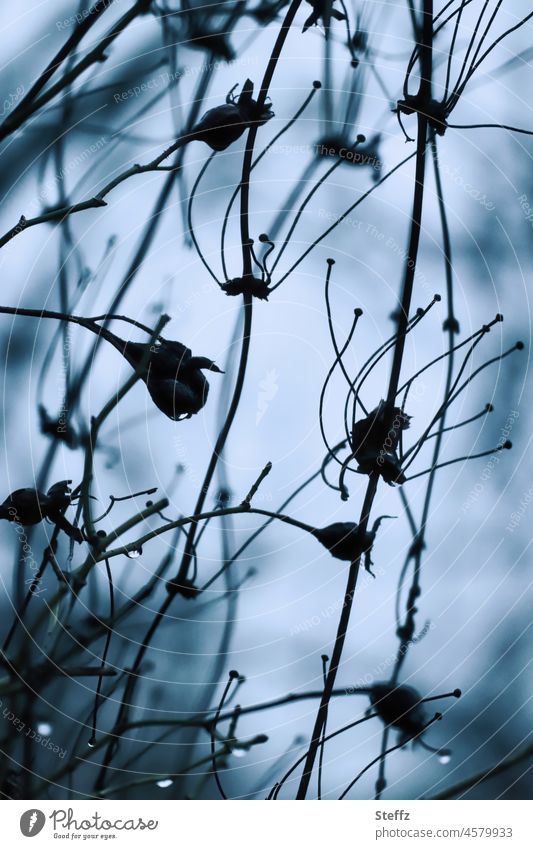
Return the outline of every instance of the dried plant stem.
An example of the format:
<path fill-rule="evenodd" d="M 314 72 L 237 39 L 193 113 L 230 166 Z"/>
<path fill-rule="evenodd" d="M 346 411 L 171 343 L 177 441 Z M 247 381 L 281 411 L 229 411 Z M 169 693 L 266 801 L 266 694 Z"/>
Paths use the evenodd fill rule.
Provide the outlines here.
<path fill-rule="evenodd" d="M 112 4 L 115 0 L 98 0 L 88 11 L 86 16 L 79 22 L 72 33 L 41 74 L 17 106 L 6 118 L 0 128 L 0 139 L 17 129 L 35 109 L 31 106 L 39 94 L 64 61 L 70 56 L 96 22 Z"/>
<path fill-rule="evenodd" d="M 418 113 L 417 140 L 414 197 L 408 251 L 402 290 L 397 342 L 394 349 L 387 397 L 388 401 L 394 403 L 399 383 L 416 268 L 421 229 L 428 122 L 424 114 Z M 328 710 L 329 703 L 339 667 L 350 618 L 361 558 L 350 564 L 344 601 L 323 694 L 318 711 L 306 760 L 297 793 L 297 800 L 306 798 Z M 426 98 L 431 98 L 433 19 L 433 0 L 424 0 L 421 53 L 421 78 L 419 94 Z M 378 473 L 371 473 L 358 525 L 366 531 L 378 483 Z"/>
<path fill-rule="evenodd" d="M 88 200 L 64 206 L 57 207 L 31 219 L 21 216 L 17 224 L 8 230 L 0 239 L 0 249 L 21 233 L 42 223 L 48 223 L 56 221 L 63 222 L 71 215 L 90 209 L 106 207 L 107 203 L 105 199 L 110 192 L 131 177 L 142 174 L 163 171 L 177 172 L 180 167 L 179 163 L 163 168 L 161 164 L 164 160 L 183 146 L 185 138 L 181 137 L 178 141 L 166 149 L 154 159 L 144 165 L 135 164 L 120 173 L 106 184 L 98 193 Z"/>
<path fill-rule="evenodd" d="M 469 778 L 459 782 L 431 798 L 433 800 L 443 800 L 450 799 L 461 796 L 466 792 L 477 787 L 481 784 L 501 774 L 515 766 L 530 760 L 533 758 L 533 742 L 529 745 L 510 756 L 501 760 L 492 766 L 475 774 Z M 527 771 L 531 770 L 530 766 Z"/>
<path fill-rule="evenodd" d="M 4 139 L 17 129 L 44 106 L 76 80 L 80 75 L 94 64 L 105 61 L 106 57 L 105 51 L 128 26 L 136 18 L 147 11 L 150 4 L 147 0 L 138 0 L 116 23 L 94 48 L 85 55 L 82 59 L 63 75 L 61 79 L 38 97 L 33 96 L 23 107 L 23 103 L 19 104 L 20 108 L 15 110 L 0 127 L 0 140 Z M 44 71 L 44 84 L 43 77 L 35 84 L 40 91 L 54 69 L 54 59 L 50 67 Z M 68 52 L 76 45 L 74 41 Z"/>
<path fill-rule="evenodd" d="M 200 514 L 221 453 L 224 447 L 239 404 L 243 388 L 249 351 L 252 322 L 252 296 L 245 294 L 243 298 L 244 320 L 240 362 L 232 400 L 225 423 L 219 435 L 196 503 L 195 514 Z M 249 130 L 244 158 L 241 185 L 241 232 L 243 259 L 243 277 L 252 273 L 252 258 L 249 234 L 249 190 L 250 172 L 253 159 L 253 149 L 258 127 L 255 123 Z M 132 696 L 139 666 L 156 632 L 173 600 L 173 595 L 170 591 L 151 624 L 139 649 L 129 675 L 122 702 L 118 709 L 116 725 L 120 727 L 126 714 L 126 703 Z M 272 53 L 262 84 L 258 98 L 259 109 L 265 103 L 270 83 L 273 75 L 289 28 L 300 4 L 301 0 L 293 0 L 283 23 Z M 193 554 L 197 523 L 194 522 L 188 535 L 180 567 L 177 576 L 171 583 L 178 589 L 184 586 Z M 106 768 L 112 759 L 116 745 L 116 740 L 114 745 L 109 745 L 95 786 L 100 790 L 104 783 Z"/>

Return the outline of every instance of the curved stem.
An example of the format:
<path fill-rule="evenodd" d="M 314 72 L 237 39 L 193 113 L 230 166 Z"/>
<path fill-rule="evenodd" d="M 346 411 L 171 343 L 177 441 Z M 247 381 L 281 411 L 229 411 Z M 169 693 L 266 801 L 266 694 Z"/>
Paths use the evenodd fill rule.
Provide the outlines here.
<path fill-rule="evenodd" d="M 244 319 L 240 362 L 233 396 L 226 420 L 217 440 L 196 505 L 195 513 L 201 512 L 217 465 L 220 454 L 224 447 L 240 401 L 244 382 L 249 351 L 252 322 L 252 295 L 244 294 L 243 299 Z M 244 158 L 241 185 L 241 235 L 243 258 L 243 277 L 252 273 L 252 255 L 249 234 L 249 184 L 254 144 L 258 127 L 255 123 L 249 130 Z M 120 726 L 127 710 L 126 702 L 132 696 L 139 667 L 151 641 L 173 600 L 174 592 L 170 591 L 155 617 L 138 651 L 132 668 L 129 674 L 123 698 L 119 708 L 116 726 Z M 293 0 L 277 38 L 262 84 L 257 103 L 259 109 L 265 104 L 268 90 L 289 28 L 300 4 L 301 0 Z M 169 582 L 169 586 L 174 586 L 176 591 L 186 583 L 189 566 L 195 550 L 194 545 L 198 524 L 193 523 L 188 534 L 179 571 L 174 581 Z M 118 740 L 108 746 L 96 786 L 101 787 L 105 778 L 105 771 L 111 760 Z"/>
<path fill-rule="evenodd" d="M 189 234 L 191 238 L 199 258 L 206 269 L 215 282 L 220 285 L 218 278 L 207 261 L 200 247 L 195 234 L 192 219 L 192 214 L 193 202 L 200 183 L 210 164 L 216 155 L 216 151 L 213 151 L 203 165 L 192 188 L 187 208 L 187 221 L 189 230 Z"/>
<path fill-rule="evenodd" d="M 231 404 L 223 427 L 219 435 L 213 451 L 195 507 L 195 514 L 202 511 L 209 488 L 213 478 L 220 455 L 224 447 L 236 414 L 242 394 L 249 352 L 252 324 L 252 310 L 253 304 L 251 295 L 244 294 L 243 299 L 244 318 L 240 361 Z M 186 578 L 194 547 L 194 543 L 198 525 L 193 524 L 188 535 L 180 567 L 176 579 L 176 584 L 182 584 Z"/>
<path fill-rule="evenodd" d="M 249 203 L 250 175 L 253 158 L 253 151 L 258 128 L 258 124 L 253 124 L 248 133 L 243 163 L 242 177 L 240 187 L 240 222 L 243 265 L 243 277 L 251 276 L 252 272 L 252 258 L 249 225 Z M 265 104 L 268 91 L 286 39 L 302 0 L 292 0 L 281 26 L 264 75 L 257 101 L 257 110 L 259 114 Z"/>
<path fill-rule="evenodd" d="M 445 431 L 445 409 L 439 421 L 438 429 L 434 436 L 436 440 L 433 453 L 432 463 L 423 504 L 420 525 L 414 534 L 412 553 L 414 560 L 413 577 L 407 601 L 406 620 L 404 625 L 398 628 L 400 643 L 391 680 L 396 682 L 408 651 L 415 628 L 416 601 L 420 594 L 420 577 L 426 529 L 437 468 L 441 450 L 443 435 Z M 431 140 L 431 148 L 442 233 L 447 295 L 447 318 L 444 327 L 448 335 L 448 352 L 446 377 L 443 400 L 444 405 L 452 388 L 454 364 L 455 337 L 458 327 L 454 312 L 453 289 L 453 273 L 451 241 L 440 173 L 435 134 Z M 383 772 L 385 767 L 385 757 L 380 765 Z"/>

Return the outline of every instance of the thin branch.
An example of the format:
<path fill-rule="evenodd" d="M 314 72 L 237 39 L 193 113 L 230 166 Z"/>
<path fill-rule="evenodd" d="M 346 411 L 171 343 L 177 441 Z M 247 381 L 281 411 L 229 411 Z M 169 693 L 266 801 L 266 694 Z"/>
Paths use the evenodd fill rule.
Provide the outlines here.
<path fill-rule="evenodd" d="M 431 800 L 441 800 L 452 799 L 456 797 L 461 796 L 466 792 L 497 776 L 502 774 L 517 765 L 528 761 L 533 758 L 533 743 L 532 743 L 510 756 L 501 760 L 497 763 L 487 769 L 481 770 L 469 778 L 463 780 L 453 785 L 435 796 L 431 797 Z"/>

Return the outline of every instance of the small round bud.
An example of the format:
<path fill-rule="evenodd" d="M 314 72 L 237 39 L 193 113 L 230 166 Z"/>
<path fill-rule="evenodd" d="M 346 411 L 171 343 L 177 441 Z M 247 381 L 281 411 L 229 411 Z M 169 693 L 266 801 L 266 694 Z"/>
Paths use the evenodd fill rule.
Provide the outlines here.
<path fill-rule="evenodd" d="M 443 299 L 442 298 L 440 294 L 435 294 L 434 296 L 434 300 L 435 302 L 439 302 Z"/>
<path fill-rule="evenodd" d="M 360 308 L 355 308 L 354 311 L 354 315 L 358 317 L 361 317 L 363 314 L 363 310 Z"/>
<path fill-rule="evenodd" d="M 363 134 L 358 134 L 356 138 L 357 143 L 358 143 L 362 144 L 366 142 L 366 136 Z"/>
<path fill-rule="evenodd" d="M 269 238 L 267 234 L 266 233 L 262 233 L 258 236 L 258 240 L 262 243 L 268 242 L 269 240 Z"/>
<path fill-rule="evenodd" d="M 435 721 L 441 721 L 443 717 L 442 713 L 438 712 L 436 712 L 434 717 Z"/>
<path fill-rule="evenodd" d="M 328 258 L 326 261 L 329 266 L 333 266 L 335 264 L 335 260 L 332 258 Z"/>
<path fill-rule="evenodd" d="M 317 80 L 316 80 L 314 81 L 313 82 L 313 87 L 315 90 L 319 90 L 322 86 L 322 85 L 321 81 Z"/>
<path fill-rule="evenodd" d="M 107 535 L 105 531 L 103 530 L 99 530 L 96 532 L 96 536 L 99 538 L 105 538 Z"/>
<path fill-rule="evenodd" d="M 458 688 L 453 691 L 453 695 L 455 698 L 459 698 L 462 696 L 462 692 L 461 689 Z"/>
<path fill-rule="evenodd" d="M 452 318 L 448 318 L 444 321 L 443 326 L 443 331 L 450 331 L 454 333 L 459 333 L 460 327 L 458 321 L 453 316 Z"/>
<path fill-rule="evenodd" d="M 504 320 L 502 314 L 498 313 L 495 317 L 495 321 L 497 322 L 501 322 Z"/>
<path fill-rule="evenodd" d="M 487 403 L 485 409 L 486 413 L 493 412 L 494 408 L 492 404 L 491 403 Z"/>
<path fill-rule="evenodd" d="M 516 349 L 519 350 L 523 350 L 525 346 L 523 342 L 524 341 L 517 341 L 516 345 Z"/>
<path fill-rule="evenodd" d="M 512 443 L 510 440 L 506 440 L 503 445 L 502 448 L 508 450 L 512 448 Z"/>
<path fill-rule="evenodd" d="M 230 670 L 229 673 L 229 679 L 232 680 L 239 678 L 239 673 L 235 670 Z"/>

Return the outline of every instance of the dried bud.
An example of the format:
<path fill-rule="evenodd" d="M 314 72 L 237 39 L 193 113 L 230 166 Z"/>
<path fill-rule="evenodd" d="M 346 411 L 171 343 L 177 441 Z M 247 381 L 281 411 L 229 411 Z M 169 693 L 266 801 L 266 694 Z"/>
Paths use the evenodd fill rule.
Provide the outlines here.
<path fill-rule="evenodd" d="M 35 489 L 27 488 L 17 490 L 10 494 L 0 507 L 0 518 L 19 523 L 25 526 L 30 526 L 40 523 L 45 516 L 46 510 L 46 495 Z"/>
<path fill-rule="evenodd" d="M 409 95 L 408 97 L 397 102 L 397 112 L 402 114 L 411 115 L 417 113 L 423 114 L 427 119 L 429 124 L 436 133 L 440 135 L 444 135 L 447 128 L 447 103 L 432 99 L 428 101 L 419 97 L 419 95 Z"/>
<path fill-rule="evenodd" d="M 267 282 L 250 275 L 246 277 L 235 278 L 228 281 L 221 285 L 221 289 L 229 296 L 236 296 L 246 294 L 250 295 L 260 300 L 268 300 L 268 295 L 271 293 Z"/>
<path fill-rule="evenodd" d="M 365 569 L 373 576 L 371 568 L 373 564 L 371 559 L 372 549 L 376 536 L 382 520 L 392 516 L 380 516 L 375 521 L 371 529 L 363 532 L 357 524 L 352 522 L 340 522 L 332 524 L 320 529 L 312 529 L 311 532 L 316 539 L 329 550 L 333 557 L 345 561 L 353 562 L 363 556 Z"/>
<path fill-rule="evenodd" d="M 423 709 L 422 697 L 415 688 L 408 686 L 400 686 L 386 682 L 378 682 L 371 688 L 370 697 L 372 705 L 384 723 L 400 730 L 402 739 L 407 740 L 423 733 L 428 720 Z"/>
<path fill-rule="evenodd" d="M 247 79 L 238 98 L 234 99 L 233 90 L 228 94 L 226 103 L 208 110 L 193 129 L 190 140 L 198 140 L 204 142 L 215 151 L 222 151 L 226 149 L 254 124 L 263 126 L 274 114 L 270 105 L 266 104 L 260 107 L 253 97 L 253 83 Z"/>
<path fill-rule="evenodd" d="M 36 525 L 44 519 L 48 519 L 59 526 L 73 539 L 79 542 L 83 540 L 81 530 L 72 526 L 64 516 L 64 512 L 71 503 L 70 480 L 64 480 L 53 485 L 45 494 L 33 488 L 25 488 L 17 490 L 10 494 L 0 507 L 0 518 L 26 526 Z"/>
<path fill-rule="evenodd" d="M 378 406 L 365 418 L 356 423 L 352 432 L 352 448 L 354 456 L 358 462 L 360 471 L 367 474 L 378 472 L 388 484 L 405 482 L 400 463 L 397 453 L 401 432 L 409 427 L 410 417 L 399 408 L 381 400 Z"/>
<path fill-rule="evenodd" d="M 373 536 L 370 531 L 361 534 L 358 524 L 351 522 L 337 522 L 312 532 L 316 539 L 329 550 L 333 557 L 346 561 L 354 561 L 373 545 Z"/>
<path fill-rule="evenodd" d="M 202 373 L 203 369 L 222 374 L 221 369 L 210 359 L 203 357 L 193 357 L 190 349 L 178 342 L 161 339 L 159 345 L 149 345 L 145 343 L 126 342 L 103 328 L 100 328 L 102 334 L 127 360 L 135 368 L 139 368 L 144 361 L 146 365 L 143 379 L 154 402 L 159 409 L 172 420 L 188 419 L 203 408 L 207 400 L 209 389 L 209 383 Z"/>

